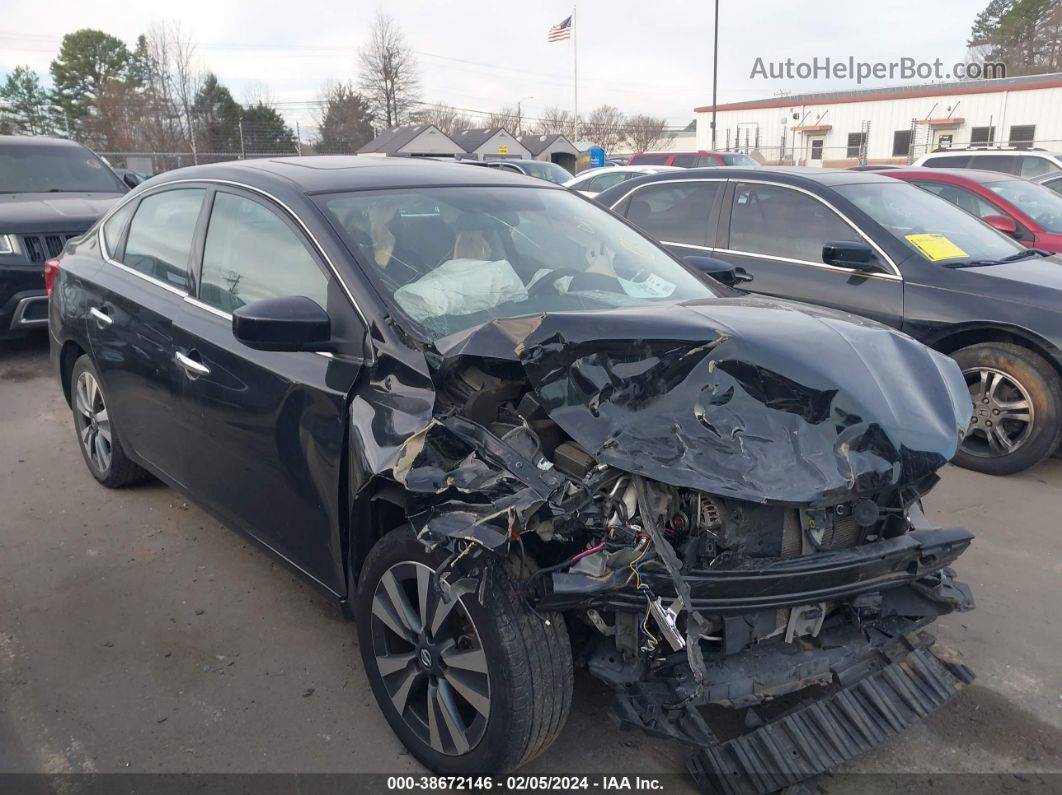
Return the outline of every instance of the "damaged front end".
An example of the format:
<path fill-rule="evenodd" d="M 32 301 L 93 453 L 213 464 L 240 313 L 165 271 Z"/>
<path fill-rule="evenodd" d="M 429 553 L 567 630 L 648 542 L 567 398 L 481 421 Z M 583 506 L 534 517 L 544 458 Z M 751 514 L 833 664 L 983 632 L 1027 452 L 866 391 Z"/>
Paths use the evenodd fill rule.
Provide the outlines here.
<path fill-rule="evenodd" d="M 954 579 L 950 566 L 973 540 L 967 530 L 930 528 L 920 499 L 937 482 L 936 470 L 954 455 L 970 416 L 966 385 L 952 361 L 893 331 L 842 314 L 748 299 L 675 305 L 663 319 L 658 309 L 632 309 L 496 321 L 438 342 L 432 354 L 435 401 L 431 419 L 394 451 L 389 474 L 405 489 L 406 513 L 423 543 L 450 551 L 447 567 L 463 558 L 518 559 L 522 591 L 532 611 L 564 611 L 580 662 L 616 690 L 615 714 L 622 724 L 684 741 L 696 749 L 689 766 L 703 787 L 736 792 L 769 792 L 831 768 L 880 742 L 949 700 L 973 676 L 965 667 L 941 661 L 928 650 L 933 638 L 920 630 L 941 614 L 973 608 L 969 588 Z M 733 721 L 709 721 L 712 711 L 727 710 Z"/>

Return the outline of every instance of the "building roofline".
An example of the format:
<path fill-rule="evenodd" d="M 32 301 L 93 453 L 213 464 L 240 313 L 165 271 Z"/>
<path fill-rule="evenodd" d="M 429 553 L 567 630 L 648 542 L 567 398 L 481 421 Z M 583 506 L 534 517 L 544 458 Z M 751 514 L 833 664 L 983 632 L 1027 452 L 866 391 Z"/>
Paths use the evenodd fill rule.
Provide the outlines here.
<path fill-rule="evenodd" d="M 801 106 L 839 104 L 898 99 L 909 99 L 942 96 L 989 93 L 1000 91 L 1019 91 L 1062 87 L 1062 73 L 1043 74 L 991 80 L 981 80 L 957 83 L 924 84 L 908 87 L 891 87 L 797 95 L 731 103 L 714 106 L 716 111 L 785 108 Z M 712 112 L 713 107 L 709 105 L 693 108 L 696 113 Z"/>

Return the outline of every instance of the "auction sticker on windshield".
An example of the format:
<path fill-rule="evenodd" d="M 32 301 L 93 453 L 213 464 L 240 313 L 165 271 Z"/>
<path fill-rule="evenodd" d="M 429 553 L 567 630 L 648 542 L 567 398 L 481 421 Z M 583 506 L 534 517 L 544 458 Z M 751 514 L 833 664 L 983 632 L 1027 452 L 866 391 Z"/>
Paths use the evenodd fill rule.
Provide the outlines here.
<path fill-rule="evenodd" d="M 905 235 L 905 239 L 913 245 L 925 256 L 931 261 L 935 261 L 967 257 L 967 253 L 945 236 L 941 234 L 922 233 Z"/>

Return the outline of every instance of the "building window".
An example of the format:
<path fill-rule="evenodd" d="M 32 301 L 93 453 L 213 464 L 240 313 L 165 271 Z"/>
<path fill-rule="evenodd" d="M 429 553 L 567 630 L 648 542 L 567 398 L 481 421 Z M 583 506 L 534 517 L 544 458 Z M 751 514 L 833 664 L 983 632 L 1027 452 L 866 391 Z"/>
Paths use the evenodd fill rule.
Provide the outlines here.
<path fill-rule="evenodd" d="M 864 131 L 857 133 L 848 133 L 846 158 L 859 158 L 861 149 L 865 148 L 867 135 Z"/>
<path fill-rule="evenodd" d="M 1009 140 L 1010 146 L 1021 149 L 1030 148 L 1034 142 L 1035 134 L 1035 125 L 1011 125 Z"/>
<path fill-rule="evenodd" d="M 903 156 L 908 156 L 910 152 L 911 134 L 911 130 L 894 131 L 894 138 L 892 154 L 896 157 Z"/>
<path fill-rule="evenodd" d="M 996 128 L 993 126 L 972 127 L 970 142 L 971 146 L 990 146 L 994 143 Z"/>

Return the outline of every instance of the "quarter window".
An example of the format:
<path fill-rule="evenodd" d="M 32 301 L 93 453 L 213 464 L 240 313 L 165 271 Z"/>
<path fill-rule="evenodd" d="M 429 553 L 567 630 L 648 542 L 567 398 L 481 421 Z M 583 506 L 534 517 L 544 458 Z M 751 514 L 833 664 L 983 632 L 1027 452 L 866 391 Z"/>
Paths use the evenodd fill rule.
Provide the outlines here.
<path fill-rule="evenodd" d="M 1034 156 L 1022 156 L 1020 159 L 1020 166 L 1019 175 L 1025 178 L 1030 178 L 1044 174 L 1056 169 L 1052 163 L 1045 158 Z"/>
<path fill-rule="evenodd" d="M 327 305 L 327 279 L 310 253 L 291 227 L 274 212 L 255 201 L 233 194 L 218 192 L 214 202 L 204 248 L 200 293 L 200 301 L 226 312 L 231 312 L 245 304 L 264 299 L 293 296 L 305 296 L 315 301 L 324 309 Z"/>
<path fill-rule="evenodd" d="M 831 209 L 818 200 L 800 192 L 779 186 L 748 183 L 738 183 L 735 188 L 732 208 L 729 247 L 736 251 L 795 259 L 822 264 L 822 247 L 829 241 L 861 240 L 858 233 Z"/>
<path fill-rule="evenodd" d="M 188 262 L 204 193 L 204 189 L 176 189 L 150 195 L 141 201 L 131 222 L 123 258 L 125 266 L 179 289 L 188 289 Z"/>
<path fill-rule="evenodd" d="M 121 238 L 137 202 L 133 201 L 128 203 L 114 213 L 103 225 L 103 233 L 107 254 L 112 257 L 116 257 Z"/>
<path fill-rule="evenodd" d="M 651 236 L 663 242 L 702 246 L 707 245 L 707 228 L 722 190 L 723 183 L 719 181 L 685 181 L 645 187 L 634 193 L 626 211 L 626 218 Z"/>

